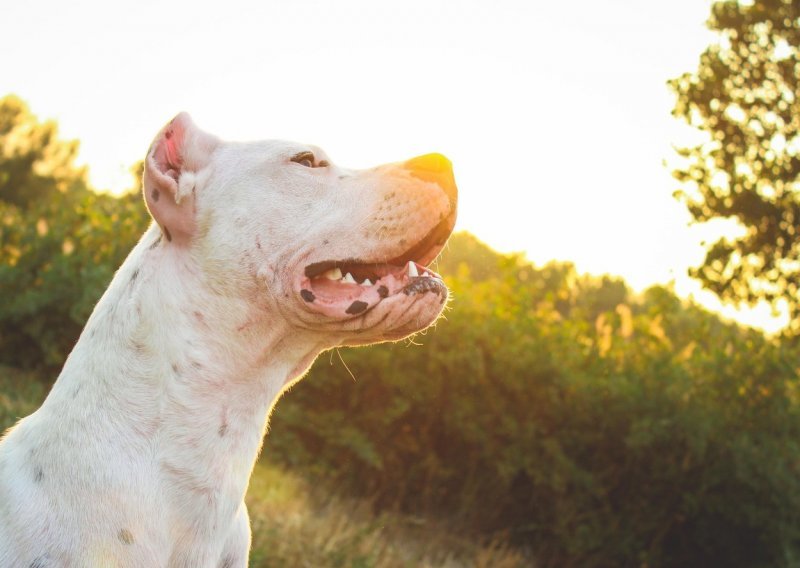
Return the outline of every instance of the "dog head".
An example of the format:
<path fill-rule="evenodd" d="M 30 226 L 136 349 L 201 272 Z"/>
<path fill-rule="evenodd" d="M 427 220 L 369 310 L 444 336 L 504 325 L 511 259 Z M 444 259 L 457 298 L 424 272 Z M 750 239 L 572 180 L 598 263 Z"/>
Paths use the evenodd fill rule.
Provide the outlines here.
<path fill-rule="evenodd" d="M 455 224 L 457 192 L 450 162 L 438 153 L 356 172 L 334 165 L 320 148 L 280 141 L 242 143 L 224 142 L 196 127 L 187 114 L 180 114 L 162 129 L 151 146 L 145 162 L 144 191 L 147 206 L 165 236 L 164 245 L 192 258 L 204 283 L 221 295 L 247 299 L 254 313 L 280 317 L 300 331 L 323 332 L 335 344 L 360 344 L 401 338 L 427 327 L 437 318 L 449 294 L 440 276 L 427 267 L 442 249 Z"/>

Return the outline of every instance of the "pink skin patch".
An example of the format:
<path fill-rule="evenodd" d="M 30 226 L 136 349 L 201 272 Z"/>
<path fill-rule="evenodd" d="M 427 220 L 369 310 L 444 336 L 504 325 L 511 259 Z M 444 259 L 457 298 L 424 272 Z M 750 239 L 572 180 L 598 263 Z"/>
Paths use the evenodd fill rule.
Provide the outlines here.
<path fill-rule="evenodd" d="M 160 226 L 168 242 L 174 242 L 180 245 L 188 245 L 195 230 L 195 218 L 194 195 L 190 192 L 180 195 L 178 181 L 183 173 L 194 172 L 203 167 L 208 161 L 216 140 L 198 131 L 187 114 L 181 113 L 165 126 L 156 138 L 146 158 L 144 177 L 145 197 L 148 209 L 153 217 Z"/>
<path fill-rule="evenodd" d="M 153 156 L 161 171 L 166 175 L 177 181 L 179 177 L 183 162 L 179 149 L 183 146 L 185 135 L 185 129 L 173 121 L 167 128 L 162 139 L 153 152 Z"/>

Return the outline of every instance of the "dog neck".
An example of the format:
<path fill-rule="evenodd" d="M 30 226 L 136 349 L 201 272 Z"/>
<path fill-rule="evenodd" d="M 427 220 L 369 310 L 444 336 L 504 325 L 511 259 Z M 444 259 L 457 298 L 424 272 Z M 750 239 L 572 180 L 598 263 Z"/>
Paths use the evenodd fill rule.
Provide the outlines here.
<path fill-rule="evenodd" d="M 185 508 L 198 501 L 206 517 L 212 495 L 220 514 L 230 515 L 241 502 L 264 436 L 269 411 L 286 385 L 308 368 L 320 349 L 309 338 L 300 336 L 276 315 L 270 320 L 239 296 L 225 296 L 198 277 L 201 268 L 188 253 L 160 243 L 156 226 L 148 231 L 120 269 L 106 293 L 97 306 L 45 405 L 62 403 L 59 412 L 97 412 L 87 424 L 88 434 L 116 440 L 114 451 L 127 455 L 150 475 L 157 476 L 175 489 L 170 496 L 176 507 Z M 80 405 L 80 397 L 92 397 L 92 404 Z M 110 430 L 92 434 L 91 428 Z"/>

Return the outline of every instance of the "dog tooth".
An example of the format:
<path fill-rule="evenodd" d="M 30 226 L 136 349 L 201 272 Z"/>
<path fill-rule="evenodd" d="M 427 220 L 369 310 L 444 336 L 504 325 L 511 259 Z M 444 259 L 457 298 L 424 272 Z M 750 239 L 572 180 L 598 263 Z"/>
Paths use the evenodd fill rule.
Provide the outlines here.
<path fill-rule="evenodd" d="M 343 278 L 342 280 L 343 282 L 355 284 L 357 282 L 356 281 L 352 275 L 352 274 L 348 272 Z"/>
<path fill-rule="evenodd" d="M 418 277 L 419 275 L 416 265 L 413 261 L 409 261 L 407 270 L 409 278 L 410 277 Z"/>
<path fill-rule="evenodd" d="M 367 278 L 360 284 L 363 286 L 372 286 L 372 282 Z"/>
<path fill-rule="evenodd" d="M 322 276 L 330 280 L 338 280 L 342 279 L 342 275 L 341 271 L 338 267 L 329 270 L 322 274 Z"/>

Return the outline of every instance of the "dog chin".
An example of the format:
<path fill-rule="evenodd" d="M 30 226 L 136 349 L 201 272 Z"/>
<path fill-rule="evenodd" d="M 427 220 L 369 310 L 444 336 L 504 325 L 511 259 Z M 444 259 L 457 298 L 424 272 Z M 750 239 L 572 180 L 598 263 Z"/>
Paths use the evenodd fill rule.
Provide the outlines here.
<path fill-rule="evenodd" d="M 434 324 L 442 312 L 446 299 L 446 288 L 444 297 L 431 291 L 413 292 L 407 295 L 388 298 L 373 309 L 361 319 L 342 322 L 342 328 L 345 336 L 339 345 L 356 346 L 389 341 L 398 341 L 421 331 Z"/>

